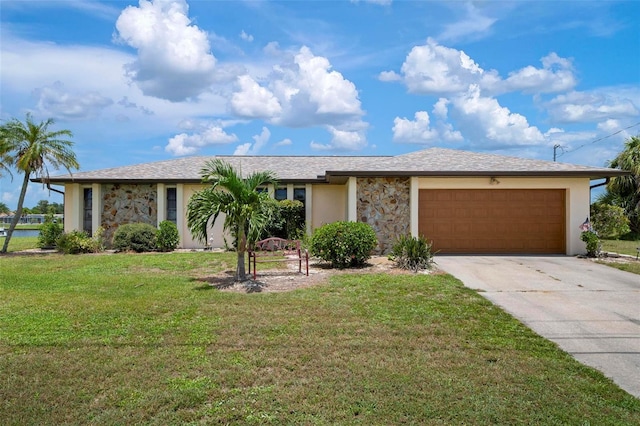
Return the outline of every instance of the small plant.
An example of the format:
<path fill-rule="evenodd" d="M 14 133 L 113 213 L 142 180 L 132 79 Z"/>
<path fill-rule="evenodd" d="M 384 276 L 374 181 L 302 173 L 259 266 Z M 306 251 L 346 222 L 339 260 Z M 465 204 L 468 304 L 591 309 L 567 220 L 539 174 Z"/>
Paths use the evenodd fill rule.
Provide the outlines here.
<path fill-rule="evenodd" d="M 91 237 L 85 231 L 73 230 L 73 231 L 61 234 L 57 240 L 56 245 L 59 250 L 66 254 L 94 253 L 103 250 L 99 240 Z"/>
<path fill-rule="evenodd" d="M 581 240 L 586 243 L 587 255 L 589 257 L 598 257 L 600 253 L 601 249 L 601 244 L 600 240 L 598 236 L 595 232 L 591 231 L 586 231 L 581 233 Z"/>
<path fill-rule="evenodd" d="M 147 252 L 156 250 L 156 235 L 157 229 L 152 225 L 145 223 L 134 223 L 130 224 L 125 224 L 118 227 L 114 234 L 113 241 L 113 248 L 120 251 Z"/>
<path fill-rule="evenodd" d="M 433 261 L 433 254 L 431 251 L 432 244 L 428 242 L 424 236 L 417 237 L 413 237 L 409 235 L 402 235 L 397 240 L 393 247 L 389 258 L 394 261 L 398 267 L 416 272 L 422 269 L 429 269 Z"/>
<path fill-rule="evenodd" d="M 58 223 L 54 220 L 53 215 L 47 215 L 44 223 L 41 225 L 37 243 L 37 247 L 44 249 L 53 248 L 56 246 L 56 242 L 59 237 L 64 233 L 62 225 Z"/>
<path fill-rule="evenodd" d="M 330 262 L 333 267 L 341 268 L 362 266 L 371 257 L 371 251 L 377 246 L 377 240 L 375 232 L 369 224 L 358 222 L 333 222 L 316 229 L 310 240 L 310 250 L 312 255 L 320 258 L 325 261 Z"/>
<path fill-rule="evenodd" d="M 177 248 L 179 241 L 179 233 L 176 224 L 170 221 L 162 221 L 159 226 L 159 228 L 156 233 L 156 246 L 159 251 L 166 252 L 175 250 Z"/>

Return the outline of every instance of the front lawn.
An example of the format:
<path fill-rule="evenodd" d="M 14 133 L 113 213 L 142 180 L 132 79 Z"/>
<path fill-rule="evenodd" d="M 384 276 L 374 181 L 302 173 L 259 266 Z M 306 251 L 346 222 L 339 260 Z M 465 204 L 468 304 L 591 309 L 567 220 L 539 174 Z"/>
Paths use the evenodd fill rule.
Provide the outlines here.
<path fill-rule="evenodd" d="M 638 252 L 638 247 L 640 247 L 640 241 L 613 240 L 602 240 L 602 251 L 623 254 L 630 255 L 635 257 Z"/>
<path fill-rule="evenodd" d="M 243 294 L 215 290 L 201 279 L 234 266 L 235 254 L 171 253 L 130 255 L 34 256 L 0 255 L 0 418 L 3 424 L 327 424 L 640 424 L 640 401 L 618 388 L 600 373 L 581 364 L 449 275 L 398 275 L 347 273 L 333 276 L 329 283 L 287 293 Z"/>

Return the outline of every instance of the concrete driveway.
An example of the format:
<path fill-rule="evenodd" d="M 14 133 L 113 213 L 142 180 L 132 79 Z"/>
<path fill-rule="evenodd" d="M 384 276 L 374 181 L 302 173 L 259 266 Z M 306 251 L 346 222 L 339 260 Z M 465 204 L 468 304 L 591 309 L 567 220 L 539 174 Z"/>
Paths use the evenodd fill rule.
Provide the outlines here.
<path fill-rule="evenodd" d="M 599 370 L 612 379 L 621 387 L 640 399 L 640 276 L 586 260 L 567 256 L 451 256 L 439 255 L 435 259 L 440 268 L 460 279 L 469 288 L 481 290 L 480 294 L 507 311 L 544 337 L 554 342 L 581 362 Z"/>

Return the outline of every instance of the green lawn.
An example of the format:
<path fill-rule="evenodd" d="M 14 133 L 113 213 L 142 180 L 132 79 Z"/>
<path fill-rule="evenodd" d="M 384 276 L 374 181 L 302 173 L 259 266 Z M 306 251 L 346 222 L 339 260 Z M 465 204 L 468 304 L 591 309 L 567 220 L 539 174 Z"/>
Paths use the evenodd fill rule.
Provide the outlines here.
<path fill-rule="evenodd" d="M 602 240 L 602 251 L 629 255 L 636 256 L 638 247 L 640 247 L 640 241 L 609 240 Z"/>
<path fill-rule="evenodd" d="M 640 401 L 623 391 L 597 371 L 584 366 L 448 275 L 338 274 L 329 283 L 287 293 L 240 294 L 217 291 L 200 279 L 232 267 L 235 254 L 172 253 L 166 254 L 61 256 L 0 256 L 0 417 L 3 425 L 42 424 L 404 424 L 554 424 L 631 425 L 640 423 Z"/>

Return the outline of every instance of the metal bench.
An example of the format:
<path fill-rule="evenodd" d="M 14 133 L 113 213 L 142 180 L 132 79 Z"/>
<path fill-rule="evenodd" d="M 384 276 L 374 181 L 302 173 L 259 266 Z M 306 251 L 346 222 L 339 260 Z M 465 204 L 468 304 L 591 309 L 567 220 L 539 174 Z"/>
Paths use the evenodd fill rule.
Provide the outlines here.
<path fill-rule="evenodd" d="M 254 281 L 257 277 L 257 263 L 297 261 L 299 268 L 299 273 L 302 273 L 302 261 L 305 260 L 306 275 L 309 276 L 309 255 L 307 250 L 301 250 L 301 241 L 297 240 L 289 240 L 273 237 L 256 242 L 254 247 L 248 251 L 249 259 L 249 273 L 252 274 L 252 263 L 253 265 L 253 275 Z"/>

